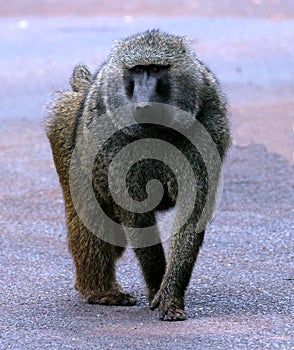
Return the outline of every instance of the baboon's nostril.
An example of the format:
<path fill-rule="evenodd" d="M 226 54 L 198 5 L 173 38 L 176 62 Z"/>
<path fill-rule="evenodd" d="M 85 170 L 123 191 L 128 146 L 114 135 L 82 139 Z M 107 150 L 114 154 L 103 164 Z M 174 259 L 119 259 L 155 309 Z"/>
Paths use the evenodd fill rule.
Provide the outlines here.
<path fill-rule="evenodd" d="M 150 111 L 151 110 L 151 106 L 149 105 L 145 105 L 143 108 L 144 111 Z"/>
<path fill-rule="evenodd" d="M 141 104 L 136 106 L 136 111 L 145 111 L 143 112 L 149 111 L 151 110 L 151 106 L 148 104 Z"/>

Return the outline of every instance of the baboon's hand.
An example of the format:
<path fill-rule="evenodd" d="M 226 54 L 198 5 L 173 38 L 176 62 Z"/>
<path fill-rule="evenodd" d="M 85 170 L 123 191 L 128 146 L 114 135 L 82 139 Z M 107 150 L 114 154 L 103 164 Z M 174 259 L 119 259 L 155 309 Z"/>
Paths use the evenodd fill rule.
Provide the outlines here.
<path fill-rule="evenodd" d="M 184 304 L 182 303 L 184 302 L 175 300 L 176 301 L 170 300 L 171 299 L 167 296 L 163 296 L 163 293 L 159 290 L 155 296 L 153 300 L 150 305 L 150 309 L 154 311 L 158 307 L 159 311 L 160 320 L 169 321 L 182 321 L 186 319 L 186 314 L 183 309 L 183 306 L 178 306 L 178 304 Z"/>

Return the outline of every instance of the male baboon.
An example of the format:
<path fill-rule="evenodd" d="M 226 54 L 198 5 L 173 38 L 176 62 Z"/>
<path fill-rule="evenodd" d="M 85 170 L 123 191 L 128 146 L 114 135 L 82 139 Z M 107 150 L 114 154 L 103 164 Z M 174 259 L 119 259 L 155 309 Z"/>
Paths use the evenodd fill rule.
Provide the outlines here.
<path fill-rule="evenodd" d="M 159 179 L 163 186 L 164 194 L 160 203 L 155 209 L 145 213 L 133 213 L 118 206 L 109 192 L 107 172 L 111 159 L 119 150 L 133 141 L 143 138 L 158 138 L 174 145 L 187 157 L 197 178 L 197 195 L 192 212 L 185 224 L 174 233 L 170 244 L 167 265 L 161 241 L 151 245 L 133 245 L 146 282 L 151 310 L 159 308 L 161 320 L 184 320 L 186 316 L 184 309 L 184 294 L 189 282 L 195 261 L 204 236 L 204 226 L 200 231 L 197 224 L 205 203 L 209 185 L 206 165 L 197 149 L 183 136 L 171 127 L 177 116 L 167 115 L 167 121 L 162 118 L 162 126 L 148 123 L 148 116 L 152 114 L 152 104 L 171 105 L 179 110 L 183 110 L 191 118 L 183 128 L 187 128 L 197 121 L 203 125 L 215 144 L 221 162 L 230 143 L 230 137 L 227 117 L 226 100 L 214 76 L 197 57 L 185 38 L 167 34 L 157 30 L 151 30 L 127 38 L 115 44 L 109 57 L 95 75 L 91 75 L 86 66 L 82 64 L 75 67 L 71 80 L 72 91 L 60 93 L 51 109 L 50 116 L 46 123 L 46 132 L 51 144 L 56 168 L 61 182 L 65 203 L 69 245 L 76 267 L 76 288 L 82 296 L 91 303 L 119 305 L 134 305 L 137 301 L 132 295 L 125 293 L 117 283 L 115 277 L 115 262 L 125 248 L 107 242 L 91 232 L 77 213 L 71 194 L 69 177 L 71 157 L 80 134 L 90 135 L 92 126 L 103 122 L 101 116 L 129 104 L 135 104 L 133 125 L 114 135 L 97 151 L 91 179 L 96 197 L 109 217 L 122 225 L 126 239 L 131 245 L 134 238 L 132 228 L 148 227 L 155 224 L 155 210 L 165 209 L 175 206 L 178 192 L 177 180 L 169 168 L 157 159 L 143 159 L 128 173 L 126 180 L 130 195 L 139 202 L 146 198 L 146 183 L 151 179 Z M 97 142 L 89 136 L 85 143 Z M 141 113 L 151 106 L 151 113 Z M 83 169 L 80 168 L 78 176 L 83 177 Z M 88 198 L 82 198 L 81 202 L 86 202 Z M 180 123 L 186 121 L 176 120 Z"/>

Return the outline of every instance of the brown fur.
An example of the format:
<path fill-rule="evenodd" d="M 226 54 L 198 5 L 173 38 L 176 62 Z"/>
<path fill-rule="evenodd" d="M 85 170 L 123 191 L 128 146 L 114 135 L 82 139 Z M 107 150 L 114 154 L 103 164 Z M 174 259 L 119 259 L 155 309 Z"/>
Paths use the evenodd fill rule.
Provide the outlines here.
<path fill-rule="evenodd" d="M 202 123 L 213 139 L 222 160 L 230 143 L 229 127 L 226 115 L 226 101 L 214 76 L 193 53 L 185 39 L 156 31 L 150 31 L 130 37 L 117 44 L 106 62 L 93 78 L 85 65 L 75 67 L 71 81 L 73 91 L 60 93 L 51 109 L 51 114 L 46 124 L 46 131 L 51 144 L 54 160 L 62 188 L 65 202 L 69 246 L 76 266 L 76 287 L 82 297 L 93 303 L 119 305 L 134 305 L 136 300 L 133 296 L 123 291 L 115 279 L 115 261 L 123 252 L 124 248 L 111 245 L 90 232 L 80 219 L 73 205 L 69 185 L 69 169 L 71 156 L 75 145 L 77 134 L 81 128 L 86 128 L 101 115 L 126 103 L 126 98 L 123 98 L 123 86 L 122 77 L 124 70 L 139 64 L 170 64 L 170 77 L 173 89 L 171 103 L 190 113 Z M 192 216 L 184 227 L 172 237 L 167 264 L 161 243 L 143 248 L 133 249 L 139 260 L 146 283 L 151 309 L 159 308 L 161 320 L 184 320 L 186 316 L 184 309 L 184 294 L 189 282 L 195 261 L 204 237 L 204 230 L 197 232 L 197 221 L 201 212 L 205 195 L 203 189 Z M 154 212 L 141 217 L 123 212 L 109 198 L 106 188 L 100 185 L 108 180 L 95 175 L 101 172 L 101 164 L 98 160 L 94 168 L 94 187 L 98 197 L 103 199 L 109 209 L 109 215 L 118 218 L 120 222 L 138 227 L 155 223 Z M 162 205 L 167 208 L 174 205 L 176 198 L 176 191 L 168 173 L 160 171 L 159 177 L 168 184 L 168 201 Z M 204 185 L 206 175 L 199 159 L 187 146 L 183 146 L 192 161 L 200 179 L 200 192 Z M 132 141 L 132 137 L 118 136 L 113 147 L 119 149 L 128 141 Z M 158 174 L 156 168 L 149 164 L 140 172 L 148 177 Z M 134 174 L 133 181 L 134 195 L 143 196 L 139 184 L 140 178 Z M 126 236 L 130 238 L 130 233 L 126 229 Z M 176 140 L 179 146 L 183 145 L 180 140 Z M 104 96 L 108 97 L 106 105 Z"/>

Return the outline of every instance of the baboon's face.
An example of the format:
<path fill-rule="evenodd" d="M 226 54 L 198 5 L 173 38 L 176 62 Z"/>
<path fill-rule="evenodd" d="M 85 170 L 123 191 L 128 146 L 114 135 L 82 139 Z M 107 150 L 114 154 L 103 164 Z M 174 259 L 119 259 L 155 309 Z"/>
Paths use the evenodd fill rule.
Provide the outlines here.
<path fill-rule="evenodd" d="M 151 64 L 149 65 L 137 65 L 125 71 L 124 78 L 124 83 L 125 93 L 129 103 L 134 105 L 133 115 L 135 119 L 143 128 L 150 128 L 155 112 L 158 116 L 159 109 L 155 107 L 154 103 L 169 104 L 170 98 L 171 86 L 169 76 L 169 65 L 159 65 Z M 162 115 L 158 118 L 162 120 Z"/>
<path fill-rule="evenodd" d="M 141 104 L 147 104 L 151 102 L 164 103 L 168 103 L 170 98 L 170 90 L 171 88 L 169 78 L 169 66 L 150 64 L 152 65 L 137 65 L 131 68 L 126 71 L 124 76 L 125 90 L 130 103 Z"/>
<path fill-rule="evenodd" d="M 170 76 L 170 65 L 159 65 L 151 64 L 149 65 L 137 65 L 125 71 L 124 76 L 124 86 L 126 98 L 130 104 L 134 105 L 133 116 L 137 122 L 144 128 L 148 128 L 151 127 L 153 122 L 165 125 L 165 126 L 173 124 L 176 115 L 170 111 L 169 105 L 172 104 L 172 86 Z"/>

